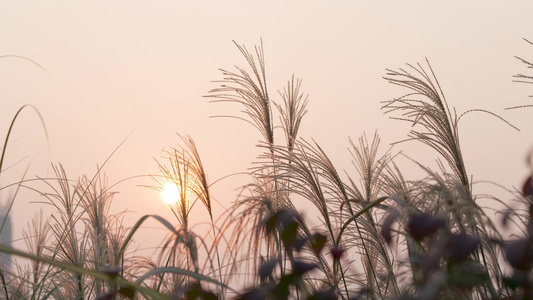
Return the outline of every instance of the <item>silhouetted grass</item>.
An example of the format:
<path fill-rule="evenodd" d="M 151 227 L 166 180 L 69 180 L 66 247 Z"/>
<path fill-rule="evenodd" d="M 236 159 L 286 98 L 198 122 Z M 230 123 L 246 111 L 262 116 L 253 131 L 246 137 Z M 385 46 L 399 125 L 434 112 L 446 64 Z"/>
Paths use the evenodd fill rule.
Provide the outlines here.
<path fill-rule="evenodd" d="M 254 53 L 236 44 L 246 60 L 247 68 L 236 67 L 236 71 L 222 70 L 223 78 L 208 96 L 215 102 L 230 102 L 240 104 L 243 115 L 232 116 L 250 123 L 258 129 L 263 139 L 259 146 L 263 151 L 249 172 L 249 182 L 228 210 L 214 217 L 207 169 L 201 162 L 200 151 L 190 136 L 181 135 L 178 146 L 165 150 L 163 158 L 155 161 L 161 174 L 152 177 L 156 183 L 145 185 L 160 191 L 168 182 L 177 185 L 180 195 L 176 202 L 167 204 L 177 219 L 168 220 L 156 215 L 145 215 L 130 227 L 123 223 L 122 215 L 109 212 L 114 193 L 100 167 L 94 176 L 82 176 L 75 180 L 70 179 L 62 165 L 54 165 L 55 178 L 42 179 L 48 190 L 37 191 L 55 211 L 49 217 L 38 213 L 23 235 L 28 249 L 22 252 L 0 244 L 0 251 L 30 259 L 30 264 L 18 263 L 0 270 L 0 293 L 4 299 L 143 299 L 212 299 L 223 298 L 246 299 L 437 299 L 533 299 L 533 222 L 533 181 L 529 175 L 521 190 L 512 195 L 517 204 L 512 207 L 503 200 L 493 199 L 509 208 L 503 213 L 500 225 L 487 216 L 487 210 L 479 206 L 461 150 L 458 122 L 463 115 L 450 108 L 432 66 L 410 65 L 405 69 L 387 71 L 386 80 L 407 89 L 406 95 L 384 102 L 383 110 L 397 119 L 409 122 L 412 128 L 407 140 L 417 141 L 434 151 L 440 169 L 434 170 L 413 161 L 412 165 L 423 170 L 426 177 L 407 181 L 395 161 L 397 154 L 394 148 L 381 149 L 379 135 L 348 141 L 355 172 L 339 172 L 321 146 L 314 141 L 298 138 L 298 132 L 306 112 L 307 98 L 301 91 L 302 81 L 293 76 L 280 94 L 282 102 L 274 102 L 267 93 L 266 68 L 263 46 L 255 47 Z M 158 221 L 168 233 L 153 257 L 134 257 L 129 250 L 134 236 L 148 218 Z M 197 200 L 201 202 L 209 215 L 212 226 L 202 237 L 188 218 Z M 311 226 L 308 219 L 297 211 L 295 201 L 302 201 L 316 210 L 320 226 Z M 501 233 L 511 223 L 520 230 L 512 240 L 505 240 Z M 14 118 L 6 137 L 0 163 L 1 171 L 10 133 L 21 108 Z M 285 137 L 284 143 L 276 144 L 275 130 L 282 127 Z M 516 75 L 519 80 L 529 82 L 530 75 Z M 17 186 L 31 188 L 28 181 L 21 180 Z"/>

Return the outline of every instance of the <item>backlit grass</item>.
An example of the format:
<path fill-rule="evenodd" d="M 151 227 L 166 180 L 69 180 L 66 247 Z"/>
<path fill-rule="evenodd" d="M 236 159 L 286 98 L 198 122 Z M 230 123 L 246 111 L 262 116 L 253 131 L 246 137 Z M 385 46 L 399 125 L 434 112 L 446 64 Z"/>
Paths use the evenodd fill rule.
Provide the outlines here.
<path fill-rule="evenodd" d="M 416 180 L 407 180 L 395 161 L 398 154 L 394 147 L 384 149 L 377 134 L 349 140 L 349 150 L 356 172 L 340 172 L 318 142 L 298 138 L 299 127 L 307 112 L 307 100 L 302 81 L 292 76 L 275 101 L 268 89 L 263 44 L 251 50 L 235 43 L 247 62 L 233 71 L 221 69 L 222 77 L 206 96 L 210 101 L 236 104 L 241 112 L 232 116 L 256 127 L 262 140 L 258 146 L 263 151 L 248 171 L 248 183 L 228 210 L 214 218 L 209 178 L 193 138 L 180 134 L 178 146 L 165 150 L 155 163 L 161 172 L 144 185 L 158 191 L 176 219 L 167 220 L 157 215 L 145 215 L 134 224 L 125 224 L 122 214 L 109 213 L 114 193 L 100 167 L 95 176 L 82 176 L 73 181 L 61 164 L 53 165 L 55 176 L 40 180 L 46 184 L 46 190 L 35 190 L 36 195 L 54 210 L 53 215 L 37 214 L 23 235 L 28 248 L 19 250 L 0 244 L 0 252 L 29 260 L 29 264 L 15 258 L 12 266 L 3 261 L 0 271 L 0 296 L 6 299 L 167 299 L 171 298 L 200 299 L 232 298 L 237 299 L 436 299 L 533 299 L 533 240 L 530 233 L 533 207 L 533 187 L 530 175 L 520 191 L 510 192 L 509 199 L 494 199 L 494 203 L 508 208 L 498 223 L 479 205 L 461 149 L 458 122 L 461 117 L 446 99 L 437 75 L 428 61 L 396 70 L 388 70 L 384 80 L 405 88 L 405 94 L 383 103 L 383 113 L 411 125 L 411 131 L 405 140 L 417 142 L 434 154 L 441 168 L 434 170 L 413 161 L 411 168 L 421 168 L 427 176 Z M 156 220 L 168 233 L 154 257 L 133 256 L 132 240 L 147 219 Z M 211 226 L 207 233 L 197 233 L 189 217 L 193 209 L 205 210 Z M 295 207 L 295 201 L 302 201 L 316 210 L 320 226 L 313 226 Z M 16 114 L 6 135 L 0 163 L 2 171 L 10 134 L 19 114 L 32 106 L 24 106 Z M 517 234 L 509 241 L 500 233 L 512 224 Z M 15 185 L 32 189 L 31 182 L 23 178 Z M 515 77 L 521 82 L 532 83 L 530 74 Z M 274 128 L 283 128 L 283 136 L 277 136 Z M 6 216 L 16 198 L 16 192 L 11 199 Z M 494 113 L 478 109 L 498 118 Z"/>

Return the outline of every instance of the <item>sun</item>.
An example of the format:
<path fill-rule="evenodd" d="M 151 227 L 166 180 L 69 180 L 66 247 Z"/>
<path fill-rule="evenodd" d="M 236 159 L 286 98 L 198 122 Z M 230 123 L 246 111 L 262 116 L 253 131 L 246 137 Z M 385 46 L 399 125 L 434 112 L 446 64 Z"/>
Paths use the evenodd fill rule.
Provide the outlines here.
<path fill-rule="evenodd" d="M 178 186 L 174 183 L 166 183 L 161 191 L 161 197 L 164 202 L 168 205 L 174 205 L 180 202 L 180 192 Z"/>

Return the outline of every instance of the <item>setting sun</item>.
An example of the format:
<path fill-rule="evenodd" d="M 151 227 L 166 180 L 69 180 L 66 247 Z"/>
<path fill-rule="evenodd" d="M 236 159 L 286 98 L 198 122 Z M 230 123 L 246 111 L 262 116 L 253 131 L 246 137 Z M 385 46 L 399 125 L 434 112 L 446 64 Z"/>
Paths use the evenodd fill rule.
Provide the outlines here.
<path fill-rule="evenodd" d="M 176 184 L 174 183 L 167 183 L 163 188 L 161 192 L 161 197 L 164 202 L 168 205 L 172 205 L 178 203 L 179 203 L 180 197 L 180 192 Z"/>

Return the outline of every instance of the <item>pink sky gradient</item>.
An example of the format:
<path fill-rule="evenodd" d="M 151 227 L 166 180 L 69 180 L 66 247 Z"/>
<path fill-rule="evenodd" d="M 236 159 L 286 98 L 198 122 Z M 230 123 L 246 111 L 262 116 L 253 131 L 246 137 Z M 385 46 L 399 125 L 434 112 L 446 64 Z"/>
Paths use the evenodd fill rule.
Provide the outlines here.
<path fill-rule="evenodd" d="M 263 39 L 270 92 L 274 101 L 280 101 L 278 93 L 293 74 L 303 80 L 301 89 L 309 95 L 309 112 L 303 120 L 300 137 L 317 140 L 339 169 L 354 172 L 347 149 L 349 136 L 355 140 L 364 132 L 371 136 L 377 129 L 385 151 L 390 143 L 406 138 L 410 125 L 391 120 L 380 111 L 381 102 L 408 92 L 383 80 L 387 68 L 394 69 L 429 59 L 450 105 L 460 113 L 477 108 L 489 110 L 500 115 L 522 130 L 516 131 L 490 115 L 472 113 L 461 121 L 461 141 L 468 171 L 478 180 L 495 181 L 508 187 L 521 185 L 526 175 L 525 157 L 532 144 L 531 109 L 504 111 L 505 107 L 532 103 L 533 85 L 513 83 L 512 75 L 529 72 L 514 56 L 533 60 L 533 47 L 521 39 L 533 39 L 532 21 L 533 1 L 449 1 L 429 4 L 425 1 L 391 1 L 375 4 L 368 1 L 268 1 L 263 3 L 246 1 L 92 1 L 88 2 L 58 1 L 5 1 L 0 4 L 0 55 L 20 55 L 37 62 L 46 72 L 23 59 L 5 58 L 0 60 L 0 131 L 4 137 L 14 114 L 24 104 L 33 104 L 42 113 L 50 138 L 50 153 L 36 114 L 28 109 L 18 120 L 7 150 L 6 166 L 17 164 L 1 174 L 0 183 L 4 185 L 18 181 L 29 163 L 27 178 L 52 176 L 50 163 L 61 162 L 74 180 L 82 174 L 94 174 L 97 164 L 102 164 L 122 141 L 127 139 L 104 168 L 111 184 L 131 176 L 157 174 L 156 159 L 164 147 L 175 146 L 179 139 L 176 132 L 194 137 L 212 182 L 226 175 L 246 171 L 260 152 L 255 146 L 262 136 L 248 124 L 232 119 L 208 118 L 215 115 L 239 114 L 240 106 L 209 104 L 204 96 L 222 76 L 218 68 L 232 69 L 234 65 L 244 66 L 245 62 L 231 40 L 251 48 Z M 156 192 L 137 185 L 154 183 L 147 177 L 117 184 L 114 209 L 136 211 L 128 219 L 132 222 L 144 214 L 158 214 L 173 219 Z M 43 205 L 27 203 L 44 200 L 33 192 L 24 191 L 17 200 L 13 212 L 16 217 L 14 237 L 20 237 L 20 230 Z M 240 175 L 224 180 L 212 187 L 215 198 L 227 208 L 235 199 L 240 187 L 248 182 L 248 177 Z M 435 155 L 419 143 L 406 143 L 394 147 L 425 164 L 434 165 Z M 199 205 L 193 212 L 193 218 L 204 221 L 205 209 Z M 493 192 L 493 188 L 480 184 L 473 191 Z M 2 190 L 0 201 L 6 202 L 12 190 Z M 418 174 L 414 165 L 405 163 L 414 174 Z M 215 215 L 222 210 L 220 204 L 215 204 Z"/>

